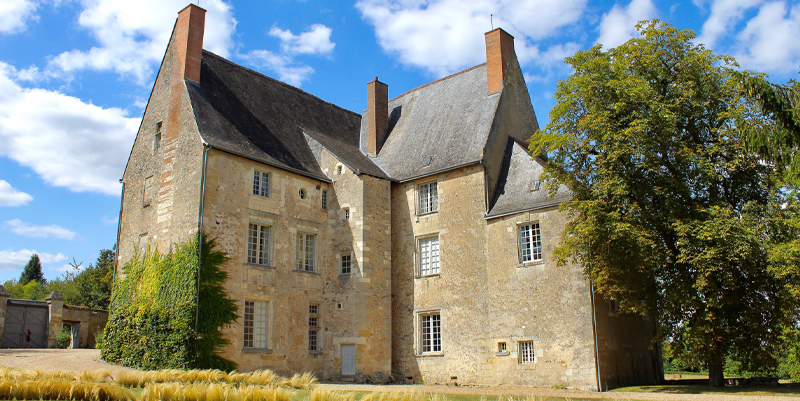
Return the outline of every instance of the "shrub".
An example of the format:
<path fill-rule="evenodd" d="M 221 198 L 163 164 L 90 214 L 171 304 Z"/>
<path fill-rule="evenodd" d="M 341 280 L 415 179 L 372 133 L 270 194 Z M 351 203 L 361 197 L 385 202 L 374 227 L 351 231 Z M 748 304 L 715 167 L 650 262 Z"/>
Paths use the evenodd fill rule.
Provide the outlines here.
<path fill-rule="evenodd" d="M 104 329 L 102 329 L 95 332 L 95 348 L 97 349 L 101 349 L 101 351 L 103 347 L 104 335 Z"/>
<path fill-rule="evenodd" d="M 65 349 L 69 347 L 71 340 L 71 334 L 69 331 L 63 330 L 58 333 L 55 336 L 56 341 L 58 348 Z"/>

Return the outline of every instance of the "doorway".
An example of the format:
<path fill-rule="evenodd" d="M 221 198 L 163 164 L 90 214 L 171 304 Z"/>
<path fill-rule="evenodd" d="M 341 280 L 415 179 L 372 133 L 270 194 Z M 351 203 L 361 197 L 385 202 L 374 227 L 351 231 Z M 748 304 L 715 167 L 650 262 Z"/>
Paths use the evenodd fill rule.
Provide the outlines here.
<path fill-rule="evenodd" d="M 341 344 L 341 375 L 348 376 L 355 375 L 355 356 L 356 344 Z"/>

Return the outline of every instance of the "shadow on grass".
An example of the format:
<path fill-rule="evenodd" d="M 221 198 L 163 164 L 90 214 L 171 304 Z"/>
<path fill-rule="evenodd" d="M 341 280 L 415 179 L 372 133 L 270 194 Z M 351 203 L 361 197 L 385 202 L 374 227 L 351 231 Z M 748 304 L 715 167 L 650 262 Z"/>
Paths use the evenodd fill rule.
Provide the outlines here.
<path fill-rule="evenodd" d="M 707 385 L 661 385 L 657 386 L 643 386 L 625 387 L 612 390 L 612 392 L 638 392 L 655 393 L 678 394 L 724 394 L 747 395 L 773 395 L 800 396 L 800 387 L 783 385 L 773 386 L 749 386 L 745 385 L 739 386 L 712 387 Z"/>

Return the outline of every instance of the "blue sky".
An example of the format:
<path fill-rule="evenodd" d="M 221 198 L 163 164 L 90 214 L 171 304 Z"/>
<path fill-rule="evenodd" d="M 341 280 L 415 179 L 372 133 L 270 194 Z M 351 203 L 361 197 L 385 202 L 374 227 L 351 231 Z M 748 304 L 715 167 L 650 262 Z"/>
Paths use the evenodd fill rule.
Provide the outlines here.
<path fill-rule="evenodd" d="M 693 29 L 701 42 L 719 54 L 732 54 L 744 68 L 768 73 L 778 84 L 797 77 L 800 64 L 800 4 L 796 1 L 732 0 L 699 0 L 679 2 L 640 0 L 613 2 L 578 0 L 477 0 L 241 1 L 201 0 L 199 5 L 208 10 L 204 48 L 246 66 L 299 87 L 327 101 L 360 113 L 366 106 L 366 84 L 376 76 L 389 85 L 389 97 L 485 61 L 483 33 L 499 26 L 511 33 L 540 125 L 545 126 L 557 82 L 571 74 L 562 59 L 598 42 L 610 48 L 632 37 L 636 20 L 660 18 L 680 28 Z M 0 0 L 0 282 L 17 277 L 33 252 L 40 254 L 47 279 L 59 277 L 73 259 L 86 265 L 95 261 L 100 249 L 111 248 L 116 239 L 121 175 L 178 11 L 188 4 L 185 0 Z"/>

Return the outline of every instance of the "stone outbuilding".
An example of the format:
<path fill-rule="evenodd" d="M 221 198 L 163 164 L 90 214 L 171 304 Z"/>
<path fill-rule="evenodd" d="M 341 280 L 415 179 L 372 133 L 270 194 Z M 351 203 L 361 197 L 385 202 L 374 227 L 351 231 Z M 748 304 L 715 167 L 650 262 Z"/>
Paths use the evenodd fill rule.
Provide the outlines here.
<path fill-rule="evenodd" d="M 231 343 L 224 352 L 244 370 L 268 368 L 284 374 L 310 371 L 325 379 L 343 378 L 436 383 L 537 385 L 603 390 L 621 385 L 658 383 L 662 377 L 659 349 L 651 343 L 654 325 L 650 317 L 618 314 L 615 305 L 594 294 L 579 265 L 556 266 L 553 256 L 567 218 L 557 207 L 571 195 L 563 186 L 551 197 L 540 182 L 544 160 L 527 152 L 527 140 L 539 127 L 514 50 L 514 38 L 500 28 L 485 34 L 487 62 L 388 99 L 388 86 L 377 79 L 367 84 L 367 110 L 357 114 L 202 49 L 205 10 L 192 4 L 180 12 L 125 170 L 118 245 L 120 266 L 148 245 L 164 250 L 204 232 L 231 258 L 224 267 L 228 273 L 227 292 L 238 304 L 241 318 L 223 331 Z"/>

